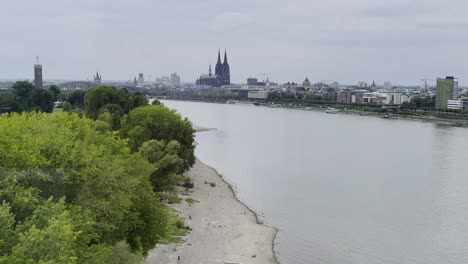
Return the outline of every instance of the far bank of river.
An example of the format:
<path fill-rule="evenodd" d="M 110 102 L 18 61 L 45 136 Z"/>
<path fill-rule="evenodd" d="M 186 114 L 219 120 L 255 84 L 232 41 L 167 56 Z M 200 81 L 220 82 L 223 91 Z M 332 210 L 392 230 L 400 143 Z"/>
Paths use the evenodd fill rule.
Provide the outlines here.
<path fill-rule="evenodd" d="M 426 122 L 430 122 L 442 125 L 452 126 L 453 125 L 465 127 L 468 127 L 468 119 L 460 119 L 442 118 L 429 115 L 409 114 L 401 114 L 397 112 L 392 113 L 397 119 L 418 121 Z M 287 105 L 254 101 L 239 101 L 236 103 L 243 104 L 252 104 L 257 103 L 257 106 L 267 107 L 274 108 L 282 108 L 302 110 L 309 111 L 324 111 L 328 106 L 320 105 L 304 106 L 291 104 Z M 383 112 L 379 112 L 367 111 L 352 109 L 348 109 L 338 109 L 340 114 L 348 114 L 364 116 L 377 117 L 381 118 L 384 114 Z M 227 104 L 226 100 L 216 100 L 194 99 L 163 99 L 165 100 L 178 101 L 197 102 L 210 103 L 223 104 Z"/>

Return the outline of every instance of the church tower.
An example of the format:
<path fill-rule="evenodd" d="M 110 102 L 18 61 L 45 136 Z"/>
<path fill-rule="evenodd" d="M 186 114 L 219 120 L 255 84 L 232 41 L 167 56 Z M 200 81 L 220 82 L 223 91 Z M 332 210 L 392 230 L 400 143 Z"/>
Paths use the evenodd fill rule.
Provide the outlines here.
<path fill-rule="evenodd" d="M 229 85 L 230 83 L 230 70 L 227 58 L 227 54 L 226 50 L 225 50 L 223 66 L 222 65 L 223 72 L 222 70 L 223 84 L 225 85 Z"/>
<path fill-rule="evenodd" d="M 100 85 L 102 80 L 102 76 L 100 76 L 98 72 L 97 72 L 95 76 L 94 77 L 94 84 L 96 85 Z"/>
<path fill-rule="evenodd" d="M 223 66 L 221 62 L 220 52 L 218 49 L 218 58 L 215 68 L 215 75 L 218 76 L 222 76 L 223 70 Z"/>

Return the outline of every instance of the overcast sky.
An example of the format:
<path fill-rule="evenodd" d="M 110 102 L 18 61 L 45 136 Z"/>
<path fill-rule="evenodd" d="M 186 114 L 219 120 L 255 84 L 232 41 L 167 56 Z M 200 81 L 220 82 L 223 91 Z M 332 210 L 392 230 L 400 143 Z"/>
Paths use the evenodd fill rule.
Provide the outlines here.
<path fill-rule="evenodd" d="M 341 83 L 353 84 L 362 81 L 382 83 L 388 80 L 396 84 L 419 84 L 419 79 L 456 75 L 462 84 L 468 84 L 468 1 L 464 0 L 285 0 L 178 0 L 174 1 L 150 0 L 1 0 L 0 8 L 0 78 L 33 78 L 32 65 L 37 54 L 41 57 L 44 79 L 87 79 L 99 70 L 105 80 L 129 80 L 141 72 L 153 77 L 178 72 L 183 81 L 193 81 L 202 73 L 207 73 L 209 63 L 215 64 L 218 49 L 227 49 L 231 68 L 231 81 L 244 82 L 247 77 L 267 73 L 271 80 L 280 82 L 303 81 L 307 75 L 311 81 L 335 80 Z"/>

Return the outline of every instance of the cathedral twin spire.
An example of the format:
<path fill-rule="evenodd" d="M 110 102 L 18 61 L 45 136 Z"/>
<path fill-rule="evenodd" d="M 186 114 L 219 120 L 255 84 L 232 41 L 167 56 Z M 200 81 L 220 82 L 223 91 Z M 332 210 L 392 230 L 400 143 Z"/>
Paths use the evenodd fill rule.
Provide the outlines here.
<path fill-rule="evenodd" d="M 227 52 L 225 49 L 224 57 L 224 61 L 222 64 L 221 59 L 220 50 L 218 50 L 218 57 L 217 62 L 215 68 L 215 75 L 220 76 L 224 76 L 225 79 L 230 79 L 229 74 L 229 66 L 227 58 Z"/>
<path fill-rule="evenodd" d="M 225 48 L 224 58 L 224 62 L 222 64 L 221 61 L 220 50 L 218 50 L 218 57 L 217 64 L 221 64 L 225 65 L 228 64 L 227 56 L 227 52 Z"/>
<path fill-rule="evenodd" d="M 205 77 L 201 76 L 197 81 L 197 85 L 209 85 L 215 87 L 219 87 L 223 85 L 229 85 L 230 83 L 230 68 L 227 57 L 227 52 L 225 49 L 224 58 L 224 62 L 221 62 L 221 53 L 219 49 L 218 51 L 218 56 L 216 65 L 215 66 L 214 73 L 213 75 L 211 64 L 209 65 L 209 69 L 208 76 L 210 77 Z"/>

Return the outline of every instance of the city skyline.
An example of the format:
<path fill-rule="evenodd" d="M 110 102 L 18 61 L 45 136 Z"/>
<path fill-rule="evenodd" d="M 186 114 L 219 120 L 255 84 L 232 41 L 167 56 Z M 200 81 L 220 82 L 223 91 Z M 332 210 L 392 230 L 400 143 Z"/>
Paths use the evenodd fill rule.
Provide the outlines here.
<path fill-rule="evenodd" d="M 165 75 L 176 71 L 182 76 L 182 80 L 193 82 L 212 61 L 212 52 L 220 47 L 226 47 L 230 55 L 230 63 L 236 67 L 231 73 L 232 83 L 244 83 L 247 77 L 267 73 L 270 79 L 282 83 L 289 81 L 302 81 L 306 76 L 311 80 L 335 80 L 341 83 L 354 84 L 360 81 L 392 82 L 397 85 L 420 85 L 420 79 L 454 75 L 460 79 L 460 85 L 467 85 L 468 70 L 464 61 L 468 61 L 468 55 L 464 50 L 468 35 L 464 29 L 468 24 L 464 14 L 468 8 L 468 4 L 462 1 L 454 0 L 442 3 L 438 1 L 354 1 L 334 0 L 326 3 L 302 0 L 286 1 L 240 1 L 235 3 L 210 1 L 181 1 L 176 3 L 139 1 L 94 1 L 66 2 L 55 0 L 27 3 L 32 8 L 25 10 L 21 1 L 3 3 L 5 15 L 0 18 L 0 23 L 5 24 L 15 21 L 15 27 L 0 27 L 0 33 L 5 41 L 0 44 L 0 78 L 31 79 L 31 66 L 36 56 L 40 56 L 44 66 L 43 79 L 87 79 L 98 70 L 108 80 L 130 80 L 139 72 L 155 75 Z"/>

